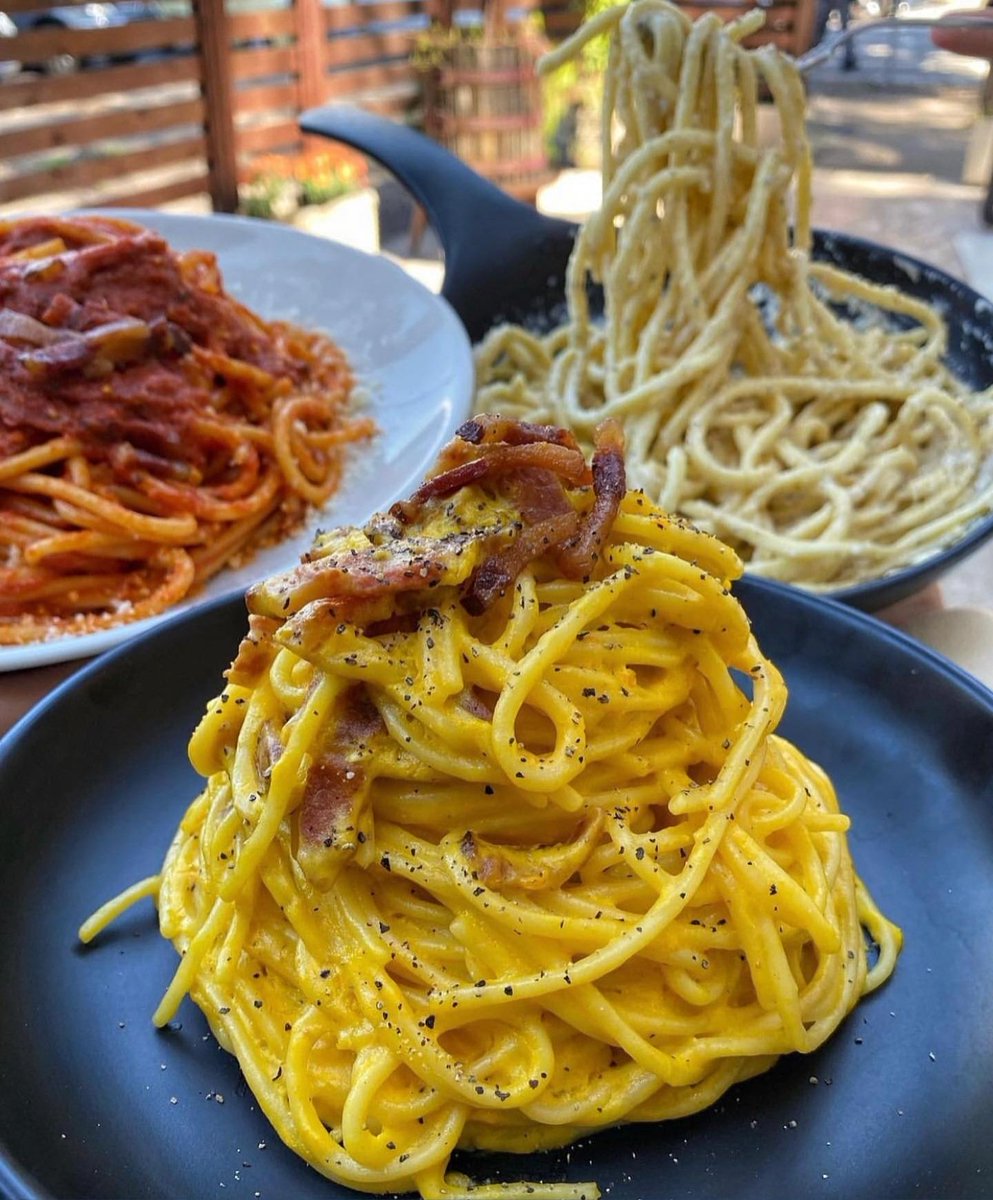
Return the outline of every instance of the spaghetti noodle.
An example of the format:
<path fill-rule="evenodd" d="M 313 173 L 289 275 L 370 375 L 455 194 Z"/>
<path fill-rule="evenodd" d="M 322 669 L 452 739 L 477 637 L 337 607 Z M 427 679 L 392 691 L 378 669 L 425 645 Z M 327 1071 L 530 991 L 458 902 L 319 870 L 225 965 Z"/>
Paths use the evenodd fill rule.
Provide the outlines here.
<path fill-rule="evenodd" d="M 183 818 L 161 872 L 102 909 L 80 932 L 87 941 L 128 902 L 157 891 L 161 930 L 183 957 L 154 1019 L 164 1025 L 189 991 L 223 1046 L 235 1054 L 259 1103 L 284 1141 L 321 1173 L 365 1192 L 417 1190 L 423 1198 L 595 1197 L 595 1184 L 476 1184 L 448 1168 L 455 1147 L 525 1152 L 558 1146 L 612 1124 L 673 1118 L 705 1108 L 735 1083 L 768 1069 L 781 1053 L 813 1051 L 893 968 L 901 935 L 879 912 L 855 873 L 834 791 L 824 772 L 775 732 L 787 699 L 782 677 L 762 653 L 729 586 L 742 569 L 734 552 L 627 489 L 618 434 L 610 425 L 599 432 L 591 470 L 566 432 L 487 416 L 465 424 L 432 477 L 408 500 L 361 528 L 325 533 L 300 566 L 251 590 L 251 628 L 190 743 L 191 760 L 207 782 Z M 879 950 L 871 966 L 865 930 Z"/>
<path fill-rule="evenodd" d="M 567 273 L 568 321 L 545 337 L 511 325 L 494 329 L 477 350 L 477 408 L 568 426 L 588 446 L 598 422 L 614 416 L 625 426 L 630 478 L 668 511 L 681 513 L 735 547 L 751 571 L 819 590 L 836 589 L 907 566 L 957 539 L 972 521 L 993 508 L 993 407 L 989 393 L 973 394 L 942 364 L 948 334 L 939 312 L 893 288 L 875 285 L 810 257 L 811 156 L 804 123 L 805 95 L 796 65 L 770 45 L 752 51 L 739 44 L 765 20 L 758 10 L 726 26 L 711 12 L 694 23 L 665 0 L 636 0 L 598 14 L 540 64 L 550 72 L 600 34 L 611 34 L 602 116 L 603 202 L 578 235 Z M 771 145 L 760 136 L 758 97 L 766 88 L 778 116 L 781 137 Z M 589 279 L 602 285 L 605 318 L 595 321 L 587 289 Z"/>
<path fill-rule="evenodd" d="M 244 561 L 253 550 L 282 538 L 337 489 L 345 445 L 372 435 L 372 422 L 350 415 L 352 378 L 342 352 L 324 335 L 258 317 L 225 292 L 214 255 L 198 251 L 176 254 L 159 235 L 125 221 L 93 216 L 0 222 L 0 645 L 97 630 L 159 613 L 226 565 Z"/>

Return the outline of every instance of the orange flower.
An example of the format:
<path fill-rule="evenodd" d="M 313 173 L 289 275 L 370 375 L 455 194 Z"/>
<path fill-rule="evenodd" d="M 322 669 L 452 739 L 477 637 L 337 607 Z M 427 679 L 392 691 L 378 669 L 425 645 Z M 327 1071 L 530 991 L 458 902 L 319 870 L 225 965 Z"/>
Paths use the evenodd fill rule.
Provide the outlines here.
<path fill-rule="evenodd" d="M 242 194 L 243 209 L 251 215 L 270 217 L 284 215 L 284 210 L 328 201 L 364 185 L 368 177 L 368 164 L 361 154 L 345 146 L 332 146 L 322 151 L 298 154 L 272 154 L 259 156 L 251 162 Z"/>

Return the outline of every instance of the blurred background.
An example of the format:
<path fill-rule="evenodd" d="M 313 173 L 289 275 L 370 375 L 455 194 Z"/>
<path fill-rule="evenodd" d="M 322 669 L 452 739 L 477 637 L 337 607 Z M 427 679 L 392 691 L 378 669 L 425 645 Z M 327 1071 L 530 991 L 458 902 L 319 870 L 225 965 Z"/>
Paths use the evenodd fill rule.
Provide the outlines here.
<path fill-rule="evenodd" d="M 190 212 L 235 211 L 286 222 L 397 258 L 432 287 L 441 280 L 440 250 L 409 198 L 386 173 L 344 148 L 300 137 L 296 116 L 306 108 L 335 100 L 355 104 L 423 129 L 507 190 L 545 211 L 580 218 L 598 203 L 597 143 L 600 48 L 539 86 L 532 70 L 539 53 L 566 37 L 601 0 L 537 0 L 511 8 L 433 0 L 326 3 L 318 0 L 125 0 L 40 7 L 37 0 L 0 0 L 0 190 L 0 215 L 94 204 L 150 205 Z M 809 125 L 816 161 L 815 223 L 864 235 L 935 262 L 993 296 L 993 235 L 981 217 L 993 170 L 993 108 L 986 62 L 937 50 L 926 28 L 910 27 L 869 31 L 809 73 Z M 766 0 L 766 28 L 754 41 L 772 41 L 794 54 L 836 41 L 842 29 L 882 17 L 915 18 L 942 15 L 951 5 L 902 0 Z M 729 20 L 752 7 L 751 0 L 686 5 L 692 16 L 708 9 Z"/>

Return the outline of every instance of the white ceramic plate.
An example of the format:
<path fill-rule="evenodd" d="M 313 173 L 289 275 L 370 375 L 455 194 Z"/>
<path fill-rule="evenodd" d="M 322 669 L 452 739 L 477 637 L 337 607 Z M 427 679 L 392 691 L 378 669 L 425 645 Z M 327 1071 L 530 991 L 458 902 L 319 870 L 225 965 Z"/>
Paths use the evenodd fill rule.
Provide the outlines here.
<path fill-rule="evenodd" d="M 216 252 L 227 290 L 264 317 L 285 319 L 329 333 L 347 354 L 358 384 L 367 397 L 363 410 L 374 418 L 380 432 L 372 442 L 355 445 L 341 488 L 309 526 L 290 539 L 257 554 L 246 567 L 221 571 L 193 596 L 158 616 L 105 631 L 0 649 L 0 673 L 96 655 L 171 616 L 220 595 L 241 592 L 254 581 L 293 564 L 310 543 L 316 527 L 361 522 L 411 489 L 470 410 L 473 376 L 471 349 L 465 330 L 451 308 L 391 262 L 275 223 L 230 216 L 188 216 L 117 208 L 108 212 L 158 230 L 176 250 L 200 248 Z"/>

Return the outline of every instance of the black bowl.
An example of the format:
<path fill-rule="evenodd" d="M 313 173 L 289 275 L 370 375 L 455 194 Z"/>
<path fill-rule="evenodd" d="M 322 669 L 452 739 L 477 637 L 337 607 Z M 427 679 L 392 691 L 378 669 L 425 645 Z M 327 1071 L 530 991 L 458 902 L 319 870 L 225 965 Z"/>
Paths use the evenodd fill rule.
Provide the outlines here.
<path fill-rule="evenodd" d="M 782 670 L 791 692 L 781 732 L 827 769 L 853 822 L 852 847 L 860 872 L 884 912 L 905 928 L 906 944 L 892 979 L 867 998 L 816 1054 L 786 1056 L 771 1072 L 737 1087 L 712 1108 L 683 1120 L 606 1131 L 571 1147 L 530 1157 L 463 1154 L 455 1166 L 477 1177 L 598 1180 L 611 1200 L 766 1200 L 772 1196 L 841 1200 L 988 1200 L 993 1172 L 993 947 L 987 915 L 993 903 L 993 693 L 898 631 L 851 608 L 758 578 L 735 586 L 764 649 Z M 242 600 L 225 598 L 173 618 L 85 666 L 0 741 L 0 1192 L 4 1200 L 253 1200 L 354 1200 L 357 1194 L 318 1176 L 279 1141 L 248 1091 L 235 1060 L 220 1049 L 188 998 L 167 1030 L 154 1030 L 150 1017 L 178 961 L 159 933 L 152 904 L 145 900 L 86 949 L 75 938 L 80 921 L 108 896 L 157 869 L 183 811 L 200 785 L 185 752 L 190 733 L 234 652 L 248 620 Z"/>
<path fill-rule="evenodd" d="M 442 295 L 453 305 L 474 343 L 496 324 L 507 321 L 536 330 L 553 329 L 565 316 L 564 288 L 566 268 L 578 228 L 577 224 L 543 215 L 500 190 L 431 139 L 397 123 L 348 106 L 331 105 L 304 112 L 300 121 L 302 130 L 349 144 L 386 166 L 423 207 L 442 244 L 446 261 Z M 888 284 L 937 307 L 950 329 L 946 363 L 961 380 L 977 391 L 993 385 L 993 305 L 967 285 L 929 264 L 893 250 L 847 234 L 817 230 L 814 235 L 813 256 L 878 284 Z M 832 597 L 869 612 L 884 608 L 925 587 L 993 535 L 993 514 L 976 521 L 955 543 L 906 568 L 832 592 Z"/>

